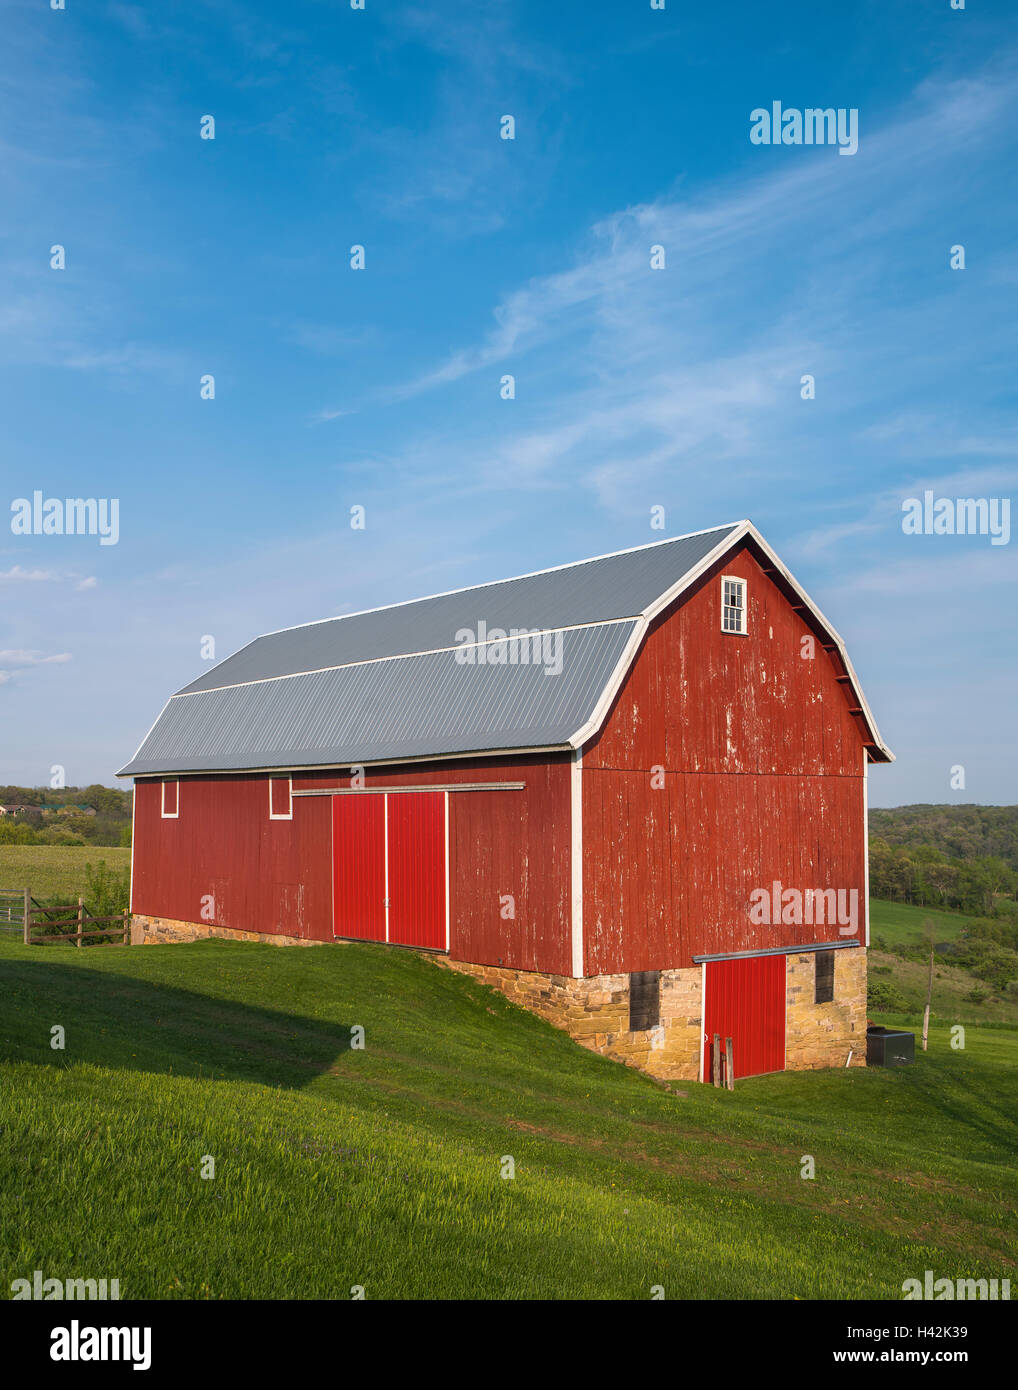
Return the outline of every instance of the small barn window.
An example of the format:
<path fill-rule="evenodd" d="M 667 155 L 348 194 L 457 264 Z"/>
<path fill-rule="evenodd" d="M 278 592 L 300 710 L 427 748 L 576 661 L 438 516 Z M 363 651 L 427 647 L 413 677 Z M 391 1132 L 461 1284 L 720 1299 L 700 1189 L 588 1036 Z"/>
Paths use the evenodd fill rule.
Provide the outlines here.
<path fill-rule="evenodd" d="M 292 777 L 270 777 L 268 782 L 269 794 L 269 818 L 273 820 L 292 820 L 293 816 L 292 807 Z"/>
<path fill-rule="evenodd" d="M 629 1030 L 635 1032 L 648 1030 L 658 1026 L 660 1015 L 660 971 L 646 971 L 630 973 Z"/>
<path fill-rule="evenodd" d="M 722 620 L 721 625 L 724 632 L 744 635 L 748 633 L 746 600 L 747 594 L 747 580 L 725 575 L 721 580 Z"/>
<path fill-rule="evenodd" d="M 820 1004 L 834 1001 L 834 993 L 835 951 L 827 950 L 815 953 L 815 1003 Z"/>
<path fill-rule="evenodd" d="M 161 785 L 161 818 L 179 818 L 179 780 L 163 781 Z"/>

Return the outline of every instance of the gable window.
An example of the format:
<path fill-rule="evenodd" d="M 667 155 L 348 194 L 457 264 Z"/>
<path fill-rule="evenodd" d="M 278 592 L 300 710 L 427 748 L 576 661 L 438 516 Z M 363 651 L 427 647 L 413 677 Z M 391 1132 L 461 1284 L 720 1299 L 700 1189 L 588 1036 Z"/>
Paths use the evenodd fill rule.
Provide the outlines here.
<path fill-rule="evenodd" d="M 292 820 L 293 816 L 292 807 L 292 777 L 270 777 L 268 782 L 269 794 L 269 818 L 273 820 Z"/>
<path fill-rule="evenodd" d="M 161 818 L 179 818 L 179 780 L 163 781 L 161 785 Z"/>
<path fill-rule="evenodd" d="M 725 575 L 721 580 L 721 627 L 724 632 L 744 635 L 748 633 L 746 600 L 747 596 L 747 580 Z"/>
<path fill-rule="evenodd" d="M 649 1030 L 658 1026 L 660 1019 L 660 971 L 645 971 L 630 973 L 629 1028 L 633 1032 Z"/>
<path fill-rule="evenodd" d="M 835 952 L 831 950 L 818 951 L 815 956 L 815 1003 L 820 1004 L 834 1001 L 834 994 Z"/>

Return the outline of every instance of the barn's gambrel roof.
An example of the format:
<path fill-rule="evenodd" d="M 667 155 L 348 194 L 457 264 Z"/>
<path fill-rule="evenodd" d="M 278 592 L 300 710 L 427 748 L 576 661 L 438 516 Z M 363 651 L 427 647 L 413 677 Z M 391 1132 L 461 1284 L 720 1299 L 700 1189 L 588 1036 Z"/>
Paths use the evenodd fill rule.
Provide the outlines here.
<path fill-rule="evenodd" d="M 873 760 L 890 760 L 840 639 L 749 521 L 744 521 L 540 572 L 271 633 L 258 638 L 173 695 L 121 776 L 228 771 L 292 770 L 490 753 L 577 749 L 599 729 L 652 620 L 725 555 L 747 540 L 754 544 L 774 579 L 794 595 L 844 669 Z M 500 643 L 513 630 L 545 636 Z M 466 630 L 482 640 L 466 643 Z"/>

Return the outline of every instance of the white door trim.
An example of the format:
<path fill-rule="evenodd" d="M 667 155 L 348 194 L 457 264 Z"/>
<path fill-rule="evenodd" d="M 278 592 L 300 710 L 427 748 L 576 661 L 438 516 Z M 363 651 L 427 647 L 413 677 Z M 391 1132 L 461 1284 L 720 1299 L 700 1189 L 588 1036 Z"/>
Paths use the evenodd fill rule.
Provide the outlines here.
<path fill-rule="evenodd" d="M 448 955 L 450 948 L 450 895 L 449 888 L 450 878 L 449 855 L 449 793 L 447 789 L 444 793 L 444 823 L 445 845 L 445 949 Z"/>
<path fill-rule="evenodd" d="M 384 857 L 384 897 L 385 919 L 385 943 L 389 943 L 389 841 L 388 818 L 388 795 L 386 794 L 383 801 L 384 833 L 383 853 Z"/>
<path fill-rule="evenodd" d="M 570 775 L 571 837 L 571 958 L 572 974 L 574 978 L 582 978 L 584 973 L 583 908 L 583 838 L 582 815 L 582 749 L 577 749 L 573 754 Z"/>

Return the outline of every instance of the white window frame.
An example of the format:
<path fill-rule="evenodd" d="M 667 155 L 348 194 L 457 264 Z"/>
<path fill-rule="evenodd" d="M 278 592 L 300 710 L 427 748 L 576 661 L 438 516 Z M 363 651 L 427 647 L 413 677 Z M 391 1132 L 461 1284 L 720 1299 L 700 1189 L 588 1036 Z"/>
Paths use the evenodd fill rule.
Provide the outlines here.
<path fill-rule="evenodd" d="M 180 779 L 163 779 L 160 784 L 161 786 L 161 818 L 166 819 L 174 819 L 179 818 L 180 798 Z M 171 813 L 166 810 L 166 805 L 165 788 L 171 784 L 176 786 L 175 810 Z"/>
<path fill-rule="evenodd" d="M 293 820 L 293 796 L 292 775 L 286 778 L 289 794 L 289 811 L 284 814 L 275 813 L 273 809 L 273 796 L 272 787 L 274 782 L 282 782 L 284 778 L 269 776 L 268 781 L 269 813 L 269 820 Z"/>
<path fill-rule="evenodd" d="M 721 600 L 720 607 L 720 624 L 722 632 L 727 635 L 748 635 L 748 581 L 740 576 L 729 574 L 721 576 L 720 582 L 721 586 L 720 591 Z M 741 589 L 742 599 L 741 613 L 744 626 L 738 629 L 729 628 L 725 626 L 725 608 L 733 606 L 725 604 L 725 586 L 727 582 L 739 585 Z"/>

